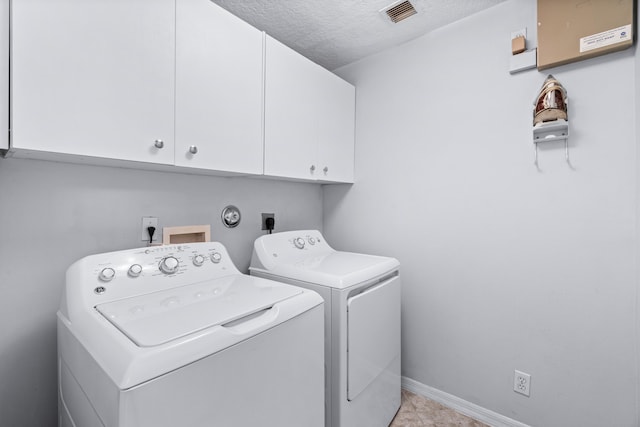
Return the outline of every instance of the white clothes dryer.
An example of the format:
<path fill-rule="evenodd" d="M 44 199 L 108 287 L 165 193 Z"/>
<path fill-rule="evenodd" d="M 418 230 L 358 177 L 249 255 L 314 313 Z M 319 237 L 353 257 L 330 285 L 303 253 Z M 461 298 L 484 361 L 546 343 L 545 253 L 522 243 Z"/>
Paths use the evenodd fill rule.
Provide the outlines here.
<path fill-rule="evenodd" d="M 235 268 L 223 244 L 208 242 L 134 249 L 89 256 L 74 263 L 67 271 L 66 283 L 58 314 L 59 426 L 107 427 L 244 426 L 274 425 L 295 427 L 324 425 L 323 299 L 313 291 L 242 274 Z"/>
<path fill-rule="evenodd" d="M 388 427 L 401 404 L 400 345 L 400 303 L 401 291 L 398 260 L 391 258 L 337 251 L 329 246 L 319 231 L 307 230 L 277 233 L 263 236 L 255 241 L 250 270 L 250 275 L 280 281 L 316 291 L 324 298 L 325 304 L 326 425 L 336 427 Z"/>

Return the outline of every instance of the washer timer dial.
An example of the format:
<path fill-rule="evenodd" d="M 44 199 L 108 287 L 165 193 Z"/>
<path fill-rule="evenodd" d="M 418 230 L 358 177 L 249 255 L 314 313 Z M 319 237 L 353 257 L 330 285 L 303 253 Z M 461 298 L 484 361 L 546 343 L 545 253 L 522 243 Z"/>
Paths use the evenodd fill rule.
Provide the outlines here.
<path fill-rule="evenodd" d="M 172 274 L 178 271 L 179 265 L 179 260 L 172 256 L 167 256 L 161 260 L 159 264 L 159 268 L 163 273 L 168 274 Z"/>

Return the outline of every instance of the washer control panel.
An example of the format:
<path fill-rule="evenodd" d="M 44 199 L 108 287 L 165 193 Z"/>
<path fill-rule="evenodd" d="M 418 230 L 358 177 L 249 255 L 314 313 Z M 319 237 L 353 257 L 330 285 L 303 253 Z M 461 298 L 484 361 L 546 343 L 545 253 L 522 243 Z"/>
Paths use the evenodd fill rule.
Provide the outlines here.
<path fill-rule="evenodd" d="M 73 264 L 68 271 L 71 277 L 76 276 L 84 291 L 98 298 L 98 302 L 109 299 L 122 298 L 185 285 L 201 281 L 214 279 L 232 274 L 237 274 L 238 270 L 230 259 L 225 247 L 217 242 L 195 243 L 150 247 L 120 251 L 86 257 Z"/>

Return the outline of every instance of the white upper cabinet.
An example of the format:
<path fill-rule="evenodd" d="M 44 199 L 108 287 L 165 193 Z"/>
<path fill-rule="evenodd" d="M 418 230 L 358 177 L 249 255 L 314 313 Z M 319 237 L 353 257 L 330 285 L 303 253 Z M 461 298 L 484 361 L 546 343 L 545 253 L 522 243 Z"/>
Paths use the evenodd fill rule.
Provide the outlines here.
<path fill-rule="evenodd" d="M 156 169 L 187 168 L 196 172 L 251 175 L 320 182 L 353 182 L 355 87 L 207 0 L 16 0 L 11 3 L 11 35 L 9 39 L 9 0 L 0 0 L 0 17 L 7 26 L 0 30 L 0 55 L 8 59 L 0 65 L 0 99 L 8 99 L 8 88 L 12 95 L 0 112 L 0 149 L 11 149 L 16 156 L 110 164 Z M 8 83 L 8 62 L 11 68 L 11 79 Z M 10 38 L 11 62 L 8 56 Z"/>
<path fill-rule="evenodd" d="M 62 1 L 40 0 L 12 1 L 12 144 L 14 148 L 147 162 L 172 164 L 174 160 L 174 78 L 175 56 L 175 0 L 68 0 Z"/>
<path fill-rule="evenodd" d="M 271 37 L 266 35 L 265 68 L 265 175 L 304 179 L 314 179 L 317 168 L 317 106 L 316 92 L 320 74 L 317 69 L 317 65 Z"/>
<path fill-rule="evenodd" d="M 264 175 L 307 180 L 317 180 L 327 182 L 353 182 L 355 90 L 353 86 L 267 35 L 265 58 L 265 137 Z"/>
<path fill-rule="evenodd" d="M 318 168 L 317 179 L 322 181 L 354 183 L 354 151 L 355 129 L 355 87 L 332 73 L 324 72 L 320 86 L 319 103 L 318 152 Z"/>
<path fill-rule="evenodd" d="M 0 0 L 0 104 L 0 149 L 5 150 L 9 149 L 9 24 L 10 20 L 9 13 L 9 0 Z"/>
<path fill-rule="evenodd" d="M 176 8 L 176 130 L 175 165 L 181 166 L 239 173 L 263 174 L 263 33 L 208 0 L 178 0 Z"/>

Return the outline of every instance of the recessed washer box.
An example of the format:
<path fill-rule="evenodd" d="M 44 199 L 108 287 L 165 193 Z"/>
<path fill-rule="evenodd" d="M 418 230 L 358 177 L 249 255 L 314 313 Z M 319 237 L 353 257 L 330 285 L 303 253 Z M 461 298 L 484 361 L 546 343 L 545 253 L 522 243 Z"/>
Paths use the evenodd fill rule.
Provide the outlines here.
<path fill-rule="evenodd" d="M 634 41 L 635 25 L 635 19 L 634 0 L 537 0 L 538 39 L 537 62 L 538 71 L 549 68 L 598 56 L 631 47 Z"/>
<path fill-rule="evenodd" d="M 191 226 L 186 226 L 164 227 L 163 230 L 163 245 L 174 244 L 179 244 L 199 242 L 210 242 L 211 238 L 210 225 L 195 225 Z"/>

